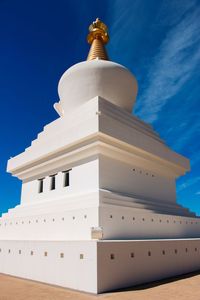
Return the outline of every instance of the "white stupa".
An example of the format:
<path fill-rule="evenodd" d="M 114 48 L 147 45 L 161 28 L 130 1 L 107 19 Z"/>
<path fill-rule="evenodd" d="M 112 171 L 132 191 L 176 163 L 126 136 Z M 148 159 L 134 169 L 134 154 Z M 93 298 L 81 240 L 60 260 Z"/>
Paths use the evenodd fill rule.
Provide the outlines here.
<path fill-rule="evenodd" d="M 60 79 L 58 89 L 60 100 L 54 106 L 60 117 L 53 122 L 44 127 L 44 129 L 25 151 L 8 161 L 8 172 L 22 180 L 21 204 L 0 217 L 0 272 L 16 276 L 94 293 L 102 292 L 152 281 L 200 269 L 200 219 L 188 210 L 176 203 L 176 179 L 190 169 L 188 160 L 170 149 L 152 128 L 131 114 L 137 92 L 137 82 L 134 76 L 124 67 L 108 60 L 104 45 L 108 40 L 107 28 L 98 18 L 89 28 L 88 40 L 92 45 L 87 61 L 76 64 L 66 71 Z"/>

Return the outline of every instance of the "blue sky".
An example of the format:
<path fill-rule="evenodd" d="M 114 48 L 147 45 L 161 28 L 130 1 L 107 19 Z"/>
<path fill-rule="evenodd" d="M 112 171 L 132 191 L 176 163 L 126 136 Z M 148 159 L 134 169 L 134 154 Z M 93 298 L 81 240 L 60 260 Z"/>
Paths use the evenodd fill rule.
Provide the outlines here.
<path fill-rule="evenodd" d="M 83 0 L 33 0 L 26 1 L 20 0 L 0 0 L 0 100 L 1 106 L 0 115 L 1 154 L 0 175 L 0 213 L 18 204 L 20 200 L 20 192 L 21 184 L 19 180 L 6 173 L 6 165 L 9 158 L 23 151 L 39 133 L 46 124 L 58 117 L 52 106 L 58 100 L 57 87 L 58 81 L 65 70 L 75 63 L 86 59 L 89 47 L 86 41 L 88 25 L 99 16 L 109 27 L 110 41 L 107 47 L 110 59 L 128 67 L 135 75 L 139 84 L 139 92 L 134 110 L 135 114 L 145 121 L 152 124 L 154 128 L 172 149 L 189 158 L 191 162 L 191 172 L 177 181 L 177 198 L 178 202 L 200 215 L 200 66 L 200 2 L 193 0 L 103 0 L 99 1 Z"/>

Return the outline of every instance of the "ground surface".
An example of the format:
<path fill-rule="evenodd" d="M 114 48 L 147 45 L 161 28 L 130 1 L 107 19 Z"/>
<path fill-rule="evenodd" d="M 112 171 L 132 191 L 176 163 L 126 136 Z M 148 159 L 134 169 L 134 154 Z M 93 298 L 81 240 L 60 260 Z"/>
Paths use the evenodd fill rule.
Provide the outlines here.
<path fill-rule="evenodd" d="M 173 279 L 169 281 L 165 281 L 157 282 L 153 284 L 140 286 L 141 287 L 132 288 L 115 292 L 98 295 L 93 295 L 74 291 L 62 288 L 17 278 L 0 274 L 0 300 L 200 300 L 200 272 Z"/>

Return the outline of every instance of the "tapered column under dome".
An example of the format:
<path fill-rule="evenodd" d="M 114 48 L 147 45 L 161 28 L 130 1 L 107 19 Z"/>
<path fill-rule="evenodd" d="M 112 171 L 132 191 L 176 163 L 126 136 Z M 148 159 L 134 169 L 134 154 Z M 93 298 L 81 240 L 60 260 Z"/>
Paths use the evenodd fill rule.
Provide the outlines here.
<path fill-rule="evenodd" d="M 88 55 L 87 60 L 92 60 L 98 58 L 104 60 L 108 60 L 108 56 L 106 50 L 104 46 L 109 40 L 109 38 L 107 30 L 107 27 L 103 22 L 102 23 L 98 17 L 95 22 L 92 23 L 89 27 L 89 31 L 90 31 L 87 37 L 87 40 L 90 45 L 91 43 L 91 47 Z"/>

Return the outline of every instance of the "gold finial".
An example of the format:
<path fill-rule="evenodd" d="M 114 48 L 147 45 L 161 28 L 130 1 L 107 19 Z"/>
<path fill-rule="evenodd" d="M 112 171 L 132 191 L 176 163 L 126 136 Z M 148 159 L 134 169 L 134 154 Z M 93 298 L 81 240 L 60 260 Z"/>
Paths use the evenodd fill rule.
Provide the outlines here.
<path fill-rule="evenodd" d="M 106 25 L 98 18 L 89 26 L 89 33 L 87 37 L 87 40 L 89 44 L 92 44 L 93 40 L 96 39 L 101 39 L 105 45 L 109 41 L 108 30 Z"/>
<path fill-rule="evenodd" d="M 89 26 L 89 33 L 87 37 L 87 40 L 90 45 L 91 43 L 91 47 L 88 56 L 87 60 L 92 60 L 96 58 L 102 59 L 104 60 L 108 60 L 108 56 L 105 49 L 104 44 L 105 44 L 109 41 L 108 30 L 106 25 L 98 18 Z"/>

